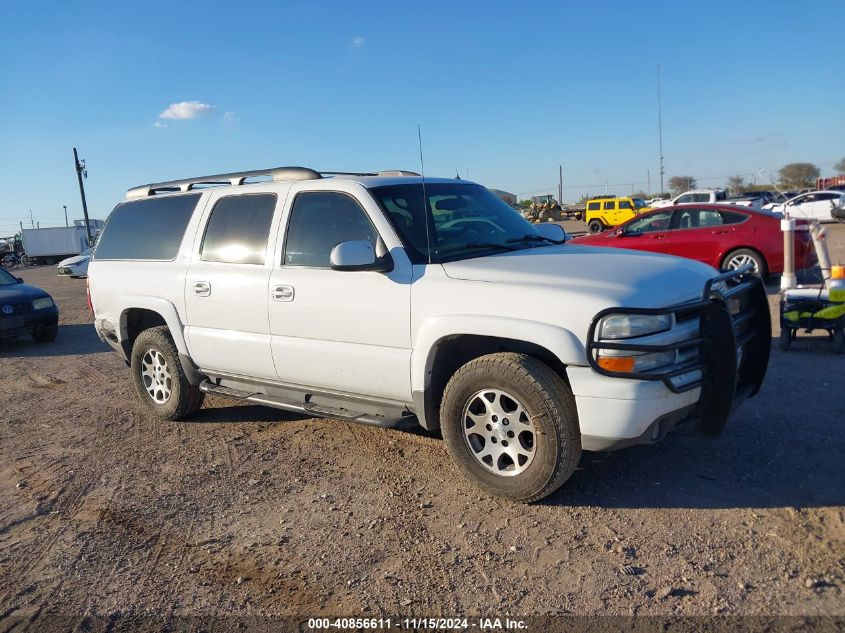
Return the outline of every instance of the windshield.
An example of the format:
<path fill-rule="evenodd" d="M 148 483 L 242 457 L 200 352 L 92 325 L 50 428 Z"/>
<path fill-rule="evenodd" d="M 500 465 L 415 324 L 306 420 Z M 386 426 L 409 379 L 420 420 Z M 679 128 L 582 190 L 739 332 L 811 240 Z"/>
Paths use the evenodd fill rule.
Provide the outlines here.
<path fill-rule="evenodd" d="M 640 209 L 638 208 L 643 208 L 647 206 L 646 202 L 641 198 L 632 198 L 635 208 Z"/>
<path fill-rule="evenodd" d="M 441 262 L 492 254 L 496 252 L 548 245 L 553 242 L 543 237 L 523 216 L 481 185 L 450 183 L 425 183 L 426 204 L 423 210 L 423 184 L 408 184 L 379 187 L 371 189 L 372 194 L 386 212 L 403 241 L 413 263 Z"/>
<path fill-rule="evenodd" d="M 15 277 L 10 274 L 4 269 L 0 268 L 0 286 L 11 285 L 19 283 Z"/>

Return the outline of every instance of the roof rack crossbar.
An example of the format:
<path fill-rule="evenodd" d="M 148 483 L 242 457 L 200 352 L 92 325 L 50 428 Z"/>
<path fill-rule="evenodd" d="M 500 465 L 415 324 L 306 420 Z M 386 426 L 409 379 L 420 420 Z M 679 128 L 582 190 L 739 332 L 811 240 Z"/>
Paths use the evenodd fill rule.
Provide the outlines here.
<path fill-rule="evenodd" d="M 274 181 L 294 181 L 320 179 L 326 176 L 420 176 L 416 172 L 400 170 L 391 170 L 375 172 L 341 172 L 329 171 L 319 172 L 310 168 L 291 166 L 219 174 L 147 184 L 135 187 L 127 191 L 126 199 L 134 199 L 148 197 L 161 193 L 184 192 L 190 191 L 198 186 L 208 186 L 243 185 L 247 179 L 268 176 Z"/>

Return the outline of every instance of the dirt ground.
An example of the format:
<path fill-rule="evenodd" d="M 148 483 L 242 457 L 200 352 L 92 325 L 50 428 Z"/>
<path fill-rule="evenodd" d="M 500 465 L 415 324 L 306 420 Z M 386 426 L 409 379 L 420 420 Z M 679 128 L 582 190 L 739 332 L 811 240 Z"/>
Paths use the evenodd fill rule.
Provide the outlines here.
<path fill-rule="evenodd" d="M 459 477 L 441 440 L 421 433 L 384 430 L 324 419 L 307 419 L 271 409 L 212 398 L 191 422 L 167 423 L 148 417 L 136 403 L 126 365 L 96 338 L 85 304 L 85 281 L 57 278 L 52 267 L 20 270 L 25 280 L 51 291 L 62 311 L 58 341 L 41 346 L 23 338 L 0 343 L 0 630 L 113 629 L 134 621 L 141 628 L 164 628 L 184 617 L 210 616 L 209 630 L 238 630 L 256 616 L 474 616 L 497 617 L 543 614 L 644 615 L 845 615 L 845 440 L 843 436 L 845 358 L 831 354 L 822 337 L 803 337 L 788 354 L 773 348 L 769 372 L 761 393 L 741 406 L 721 437 L 714 440 L 676 433 L 655 447 L 637 447 L 614 453 L 585 453 L 573 478 L 545 503 L 519 505 L 483 494 Z M 845 225 L 830 228 L 834 260 L 845 262 Z M 769 289 L 775 308 L 777 281 Z"/>

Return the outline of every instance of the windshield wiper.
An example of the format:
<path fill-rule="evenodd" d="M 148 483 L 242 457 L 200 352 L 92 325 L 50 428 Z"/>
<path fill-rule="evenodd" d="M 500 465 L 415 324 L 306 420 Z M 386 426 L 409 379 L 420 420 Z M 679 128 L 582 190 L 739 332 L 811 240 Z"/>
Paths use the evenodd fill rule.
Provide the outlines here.
<path fill-rule="evenodd" d="M 513 238 L 506 240 L 506 243 L 531 242 L 536 242 L 543 241 L 558 245 L 566 243 L 564 240 L 555 240 L 555 239 L 540 235 L 527 235 L 517 238 Z"/>
<path fill-rule="evenodd" d="M 470 242 L 453 249 L 449 249 L 447 252 L 461 251 L 466 249 L 489 248 L 503 249 L 509 251 L 516 251 L 518 249 L 503 243 L 489 242 Z"/>

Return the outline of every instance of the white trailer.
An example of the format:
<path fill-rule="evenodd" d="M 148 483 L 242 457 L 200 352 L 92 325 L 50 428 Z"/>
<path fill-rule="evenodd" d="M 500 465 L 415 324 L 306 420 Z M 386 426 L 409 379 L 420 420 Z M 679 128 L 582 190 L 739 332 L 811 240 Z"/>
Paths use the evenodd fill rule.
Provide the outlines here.
<path fill-rule="evenodd" d="M 69 227 L 57 227 L 30 229 L 23 229 L 22 234 L 23 248 L 29 261 L 51 265 L 66 258 L 80 254 L 88 248 L 88 238 L 83 221 L 78 221 Z M 92 235 L 102 228 L 104 222 L 100 220 L 91 220 L 90 223 Z"/>

